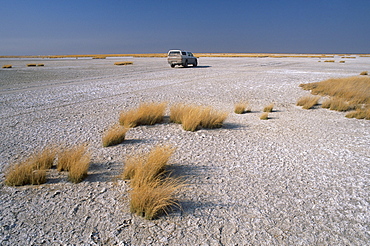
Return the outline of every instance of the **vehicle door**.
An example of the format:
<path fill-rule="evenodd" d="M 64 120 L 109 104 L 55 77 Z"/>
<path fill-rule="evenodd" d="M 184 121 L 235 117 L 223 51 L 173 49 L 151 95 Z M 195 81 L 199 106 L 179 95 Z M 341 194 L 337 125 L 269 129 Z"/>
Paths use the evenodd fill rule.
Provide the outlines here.
<path fill-rule="evenodd" d="M 195 58 L 191 52 L 187 52 L 188 59 L 189 63 L 190 63 L 194 64 L 195 62 Z"/>

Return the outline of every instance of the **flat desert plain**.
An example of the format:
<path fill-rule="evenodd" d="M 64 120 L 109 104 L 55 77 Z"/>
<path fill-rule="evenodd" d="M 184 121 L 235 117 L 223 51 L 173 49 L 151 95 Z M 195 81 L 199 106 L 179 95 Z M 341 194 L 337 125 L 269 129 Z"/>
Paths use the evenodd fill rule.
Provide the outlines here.
<path fill-rule="evenodd" d="M 317 82 L 331 78 L 353 76 L 370 69 L 370 57 L 358 57 L 346 60 L 336 55 L 333 62 L 324 62 L 318 58 L 200 58 L 197 68 L 170 68 L 165 58 L 53 59 L 1 59 L 0 65 L 12 64 L 12 69 L 0 69 L 0 121 L 1 125 L 0 146 L 0 245 L 367 245 L 370 241 L 369 171 L 370 165 L 370 121 L 345 118 L 343 113 L 320 108 L 305 110 L 295 105 L 299 98 L 310 94 L 299 87 L 301 83 Z M 158 144 L 169 144 L 177 148 L 170 161 L 169 171 L 174 175 L 183 177 L 188 185 L 179 192 L 180 207 L 150 222 L 129 212 L 129 182 L 115 178 L 123 168 L 125 158 L 140 151 L 148 151 Z M 140 126 L 128 130 L 124 143 L 112 147 L 102 148 L 102 133 L 117 122 L 121 111 L 136 108 L 141 102 L 168 102 L 167 117 L 170 105 L 180 102 L 208 106 L 230 113 L 221 129 L 202 129 L 195 132 L 184 131 L 180 125 L 168 122 L 168 116 L 163 123 L 150 126 Z M 4 172 L 10 164 L 18 162 L 36 150 L 52 144 L 60 146 L 71 146 L 87 142 L 92 158 L 87 178 L 79 184 L 68 183 L 65 173 L 58 173 L 55 167 L 48 172 L 46 184 L 11 187 L 4 185 Z M 252 112 L 244 114 L 233 114 L 235 102 L 247 100 L 250 104 Z M 267 120 L 260 120 L 263 108 L 273 102 L 275 108 Z M 132 61 L 134 65 L 114 66 L 114 62 Z M 27 67 L 27 63 L 43 63 L 44 67 Z"/>

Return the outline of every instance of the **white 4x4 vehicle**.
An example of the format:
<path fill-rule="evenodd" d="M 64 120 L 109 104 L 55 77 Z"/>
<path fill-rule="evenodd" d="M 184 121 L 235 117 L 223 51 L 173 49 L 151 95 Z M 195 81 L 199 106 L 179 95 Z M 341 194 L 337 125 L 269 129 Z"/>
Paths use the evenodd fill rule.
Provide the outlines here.
<path fill-rule="evenodd" d="M 198 62 L 197 63 L 197 58 L 190 52 L 179 50 L 171 50 L 168 52 L 168 56 L 167 60 L 171 67 L 174 68 L 176 64 L 177 65 L 181 65 L 184 67 L 188 67 L 189 64 L 191 64 L 195 67 L 197 66 Z"/>

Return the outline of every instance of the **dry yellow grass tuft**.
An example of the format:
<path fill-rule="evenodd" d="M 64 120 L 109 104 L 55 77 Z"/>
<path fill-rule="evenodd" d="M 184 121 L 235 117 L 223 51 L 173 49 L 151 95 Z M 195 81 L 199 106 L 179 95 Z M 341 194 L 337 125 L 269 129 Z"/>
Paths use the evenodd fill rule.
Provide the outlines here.
<path fill-rule="evenodd" d="M 54 162 L 57 153 L 56 149 L 53 145 L 52 147 L 48 147 L 41 151 L 35 153 L 30 157 L 24 161 L 17 164 L 13 165 L 6 171 L 5 180 L 5 184 L 11 186 L 17 186 L 31 184 L 41 184 L 46 182 L 46 169 L 51 168 Z"/>
<path fill-rule="evenodd" d="M 303 109 L 310 109 L 317 105 L 320 98 L 319 96 L 306 96 L 299 99 L 296 104 L 298 106 L 302 106 Z"/>
<path fill-rule="evenodd" d="M 361 115 L 366 114 L 367 110 L 361 110 L 369 108 L 370 102 L 370 77 L 364 76 L 353 76 L 355 77 L 339 78 L 330 79 L 320 82 L 299 85 L 306 90 L 311 90 L 311 93 L 315 95 L 321 95 L 328 96 L 331 98 L 323 102 L 322 107 L 325 108 L 329 108 L 332 110 L 342 111 L 346 111 L 356 109 L 356 111 L 351 113 L 347 114 L 347 118 L 353 115 Z M 368 119 L 369 117 L 364 116 L 363 119 Z"/>
<path fill-rule="evenodd" d="M 88 173 L 88 169 L 90 165 L 91 156 L 87 153 L 86 152 L 83 156 L 71 165 L 68 174 L 68 180 L 74 183 L 78 183 L 82 181 L 87 175 Z"/>
<path fill-rule="evenodd" d="M 149 182 L 143 183 L 142 185 L 131 190 L 130 195 L 130 211 L 149 220 L 154 219 L 161 215 L 163 213 L 168 213 L 169 209 L 175 206 L 180 207 L 180 205 L 177 201 L 176 196 L 181 188 L 185 185 L 180 179 L 169 178 L 163 179 L 165 180 L 157 179 L 153 180 Z"/>
<path fill-rule="evenodd" d="M 368 71 L 364 71 L 359 74 L 361 75 L 368 75 Z"/>
<path fill-rule="evenodd" d="M 83 179 L 87 174 L 87 170 L 89 166 L 90 160 L 90 155 L 87 151 L 87 146 L 84 144 L 82 144 L 77 146 L 63 150 L 58 156 L 57 171 L 69 171 L 69 178 L 71 181 L 76 183 Z"/>
<path fill-rule="evenodd" d="M 248 102 L 244 101 L 243 102 L 239 102 L 234 105 L 234 112 L 237 114 L 241 114 L 249 112 L 251 112 L 251 109 Z"/>
<path fill-rule="evenodd" d="M 124 170 L 120 176 L 124 179 L 130 179 L 132 189 L 130 193 L 130 208 L 131 212 L 148 219 L 154 219 L 162 213 L 166 213 L 173 206 L 179 206 L 176 198 L 175 197 L 179 190 L 185 184 L 179 179 L 171 178 L 164 175 L 166 166 L 175 149 L 169 145 L 161 146 L 157 145 L 148 154 L 131 156 L 126 159 Z"/>
<path fill-rule="evenodd" d="M 170 121 L 175 123 L 182 124 L 183 129 L 189 131 L 195 131 L 201 127 L 210 129 L 214 128 L 218 128 L 222 127 L 223 123 L 228 115 L 226 112 L 219 112 L 211 107 L 199 106 L 195 105 L 175 104 L 170 109 Z"/>
<path fill-rule="evenodd" d="M 201 127 L 202 117 L 202 107 L 198 106 L 194 106 L 187 109 L 189 110 L 182 113 L 183 115 L 181 119 L 181 123 L 184 130 L 189 131 L 194 131 L 200 128 Z"/>
<path fill-rule="evenodd" d="M 12 65 L 3 65 L 2 68 L 12 68 Z"/>
<path fill-rule="evenodd" d="M 119 125 L 114 125 L 114 126 L 108 129 L 104 134 L 102 138 L 103 147 L 106 147 L 116 145 L 121 143 L 124 141 L 126 134 L 126 132 L 130 129 L 126 128 L 125 128 Z"/>
<path fill-rule="evenodd" d="M 319 95 L 335 97 L 341 98 L 347 101 L 355 103 L 364 104 L 370 104 L 370 77 L 354 76 L 355 77 L 337 78 L 329 79 L 321 82 L 302 84 L 299 86 L 306 90 L 311 90 L 311 93 L 315 95 Z"/>
<path fill-rule="evenodd" d="M 265 106 L 263 110 L 263 112 L 272 112 L 273 110 L 274 104 L 270 104 L 270 105 Z"/>
<path fill-rule="evenodd" d="M 268 120 L 268 112 L 265 112 L 261 114 L 260 119 L 263 120 Z"/>
<path fill-rule="evenodd" d="M 44 150 L 37 153 L 32 156 L 31 159 L 32 162 L 35 167 L 35 169 L 42 170 L 50 169 L 53 165 L 58 151 L 56 146 L 49 146 L 51 147 L 46 147 Z"/>
<path fill-rule="evenodd" d="M 139 186 L 143 183 L 148 182 L 155 179 L 165 171 L 165 167 L 175 150 L 174 148 L 168 145 L 163 146 L 159 145 L 153 148 L 148 154 L 144 154 L 131 156 L 126 159 L 125 166 L 120 178 L 127 179 L 131 179 L 131 186 L 134 187 Z"/>
<path fill-rule="evenodd" d="M 27 67 L 36 67 L 38 65 L 36 64 L 32 64 L 34 63 L 30 64 L 27 64 Z"/>
<path fill-rule="evenodd" d="M 329 108 L 330 110 L 341 111 L 347 111 L 355 109 L 358 106 L 355 104 L 351 104 L 343 99 L 334 97 L 335 98 L 326 99 L 328 100 L 324 101 L 322 107 L 325 108 Z"/>
<path fill-rule="evenodd" d="M 46 182 L 46 170 L 37 170 L 31 162 L 25 162 L 17 164 L 16 164 L 12 166 L 6 171 L 5 178 L 5 184 L 9 186 L 13 186 L 30 185 L 28 184 L 37 185 L 42 184 Z"/>
<path fill-rule="evenodd" d="M 218 128 L 222 127 L 223 123 L 226 119 L 228 115 L 228 113 L 224 112 L 219 112 L 214 109 L 211 107 L 204 107 L 202 111 L 201 118 L 201 127 L 209 129 Z"/>
<path fill-rule="evenodd" d="M 335 60 L 326 60 L 323 62 L 333 62 L 334 64 Z"/>
<path fill-rule="evenodd" d="M 363 119 L 370 120 L 370 107 L 366 107 L 368 108 L 359 108 L 354 111 L 352 111 L 346 114 L 345 117 L 350 118 Z"/>
<path fill-rule="evenodd" d="M 121 125 L 122 125 L 129 128 L 134 127 L 141 125 L 154 125 L 154 124 L 162 122 L 165 112 L 167 103 L 142 103 L 137 109 L 133 109 L 128 111 L 121 111 L 119 121 Z"/>
<path fill-rule="evenodd" d="M 129 61 L 124 61 L 126 62 L 115 62 L 114 65 L 120 65 L 118 66 L 123 65 L 133 65 L 133 62 Z"/>

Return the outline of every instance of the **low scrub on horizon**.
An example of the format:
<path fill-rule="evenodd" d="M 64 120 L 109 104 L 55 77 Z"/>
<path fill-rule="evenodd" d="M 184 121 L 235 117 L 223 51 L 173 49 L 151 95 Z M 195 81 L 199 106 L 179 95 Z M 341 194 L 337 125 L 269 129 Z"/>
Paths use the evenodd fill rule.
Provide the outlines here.
<path fill-rule="evenodd" d="M 137 109 L 132 109 L 128 111 L 122 111 L 120 114 L 119 120 L 120 124 L 126 127 L 127 128 L 132 128 L 141 125 L 153 125 L 157 123 L 161 123 L 163 120 L 167 104 L 167 103 L 164 102 L 160 103 L 141 103 Z"/>
<path fill-rule="evenodd" d="M 129 61 L 125 61 L 123 62 L 115 62 L 114 65 L 120 65 L 118 66 L 123 65 L 133 65 L 133 62 Z"/>
<path fill-rule="evenodd" d="M 223 123 L 226 119 L 229 113 L 223 112 L 219 112 L 211 107 L 207 106 L 187 105 L 181 103 L 173 105 L 170 109 L 170 121 L 175 123 L 182 124 L 183 129 L 187 131 L 194 131 L 202 127 L 208 129 L 218 128 L 222 127 Z"/>

